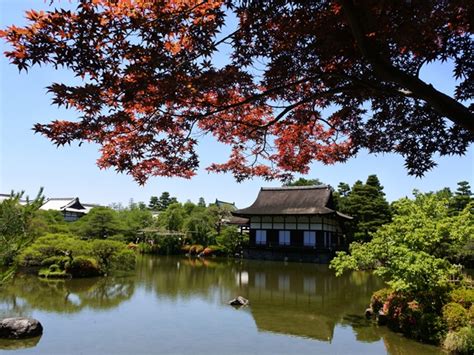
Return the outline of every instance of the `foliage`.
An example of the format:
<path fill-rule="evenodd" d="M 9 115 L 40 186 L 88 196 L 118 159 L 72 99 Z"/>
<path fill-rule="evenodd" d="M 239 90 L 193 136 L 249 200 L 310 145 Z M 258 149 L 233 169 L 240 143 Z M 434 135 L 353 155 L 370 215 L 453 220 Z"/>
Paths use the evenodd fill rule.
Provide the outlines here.
<path fill-rule="evenodd" d="M 451 277 L 460 277 L 459 268 L 453 265 L 446 259 L 474 235 L 474 218 L 468 205 L 458 216 L 449 216 L 448 201 L 437 198 L 435 194 L 425 194 L 415 193 L 415 200 L 405 198 L 393 203 L 394 213 L 393 221 L 379 228 L 377 232 L 373 234 L 373 239 L 367 243 L 353 242 L 350 247 L 350 254 L 343 252 L 338 252 L 337 257 L 330 263 L 339 275 L 346 270 L 374 268 L 376 274 L 382 277 L 396 291 L 418 293 L 447 287 Z"/>
<path fill-rule="evenodd" d="M 151 196 L 148 208 L 153 211 L 163 211 L 167 209 L 169 205 L 174 204 L 172 203 L 177 203 L 177 201 L 176 197 L 171 197 L 169 192 L 163 192 L 160 196 L 159 198 L 155 196 Z"/>
<path fill-rule="evenodd" d="M 464 209 L 471 201 L 474 201 L 473 194 L 469 182 L 465 181 L 460 181 L 462 182 L 458 182 L 458 188 L 453 197 L 450 205 L 453 211 L 458 213 Z"/>
<path fill-rule="evenodd" d="M 389 288 L 383 288 L 373 293 L 370 304 L 371 304 L 371 307 L 375 313 L 377 313 L 382 309 L 384 304 L 389 296 L 393 293 L 393 290 Z"/>
<path fill-rule="evenodd" d="M 350 190 L 348 184 L 340 183 L 338 192 L 335 194 L 338 209 L 342 212 L 348 214 L 354 218 L 352 229 L 352 233 L 356 240 L 369 240 L 370 234 L 374 232 L 381 226 L 391 220 L 391 212 L 389 204 L 385 198 L 385 194 L 381 185 L 376 175 L 369 175 L 365 184 L 360 181 L 356 181 Z"/>
<path fill-rule="evenodd" d="M 169 231 L 181 231 L 184 224 L 184 220 L 185 216 L 184 212 L 183 207 L 180 203 L 174 203 L 169 205 L 167 209 L 161 213 L 158 217 L 158 224 L 164 228 Z"/>
<path fill-rule="evenodd" d="M 133 266 L 135 258 L 133 251 L 127 249 L 126 245 L 120 242 L 104 240 L 83 240 L 72 237 L 70 235 L 54 234 L 49 234 L 40 237 L 33 243 L 19 254 L 18 259 L 18 264 L 24 267 L 57 265 L 61 270 L 71 274 L 75 277 L 98 276 L 116 270 L 130 270 Z"/>
<path fill-rule="evenodd" d="M 474 328 L 468 326 L 462 328 L 457 331 L 450 331 L 445 339 L 443 344 L 444 348 L 452 353 L 461 354 L 470 354 L 474 353 Z"/>
<path fill-rule="evenodd" d="M 454 290 L 450 292 L 450 298 L 452 301 L 460 304 L 467 309 L 469 309 L 474 303 L 474 289 L 470 289 L 460 288 Z"/>
<path fill-rule="evenodd" d="M 134 208 L 132 209 L 126 209 L 118 212 L 117 215 L 120 221 L 121 225 L 120 230 L 124 238 L 117 238 L 117 240 L 130 241 L 135 241 L 138 235 L 139 231 L 145 228 L 149 227 L 153 225 L 153 217 L 150 211 L 145 209 Z"/>
<path fill-rule="evenodd" d="M 455 330 L 462 327 L 468 325 L 469 321 L 468 312 L 462 305 L 458 303 L 450 302 L 443 307 L 443 318 L 447 325 L 450 330 Z"/>
<path fill-rule="evenodd" d="M 210 171 L 231 171 L 239 181 L 252 176 L 286 179 L 292 173 L 306 173 L 314 159 L 326 163 L 343 162 L 363 148 L 372 153 L 397 153 L 404 157 L 409 174 L 419 175 L 434 167 L 433 155 L 463 154 L 474 139 L 473 108 L 465 106 L 473 97 L 471 68 L 473 39 L 470 24 L 472 7 L 467 1 L 421 2 L 358 2 L 349 0 L 308 2 L 210 1 L 96 1 L 77 1 L 77 7 L 67 11 L 60 8 L 45 12 L 29 11 L 25 15 L 29 22 L 25 27 L 11 26 L 0 32 L 12 48 L 4 54 L 20 71 L 42 64 L 66 68 L 85 81 L 77 86 L 54 82 L 48 89 L 55 104 L 79 111 L 77 122 L 58 120 L 48 124 L 36 124 L 35 130 L 49 137 L 55 144 L 63 145 L 75 140 L 99 143 L 101 147 L 100 168 L 112 167 L 131 174 L 140 184 L 152 175 L 191 177 L 198 166 L 196 131 L 212 135 L 232 148 L 229 161 L 209 166 Z M 427 62 L 454 62 L 453 75 L 458 81 L 452 98 L 419 77 Z M 230 44 L 230 64 L 215 66 L 213 59 L 218 56 L 224 43 Z M 221 35 L 225 23 L 230 34 Z"/>
<path fill-rule="evenodd" d="M 74 223 L 73 229 L 83 238 L 90 239 L 98 238 L 103 239 L 118 233 L 122 230 L 122 225 L 117 213 L 117 212 L 110 208 L 106 207 L 94 207 L 89 212 L 89 213 Z"/>
<path fill-rule="evenodd" d="M 318 179 L 310 179 L 300 178 L 297 180 L 288 182 L 283 185 L 289 187 L 296 186 L 312 186 L 323 185 L 323 183 Z"/>
<path fill-rule="evenodd" d="M 371 299 L 371 307 L 377 315 L 380 313 L 386 318 L 387 324 L 391 329 L 402 333 L 411 338 L 419 340 L 428 343 L 439 344 L 442 340 L 446 331 L 446 325 L 440 313 L 445 299 L 445 293 L 441 292 L 426 292 L 413 294 L 405 292 L 397 292 L 391 289 L 385 288 L 374 293 Z"/>
<path fill-rule="evenodd" d="M 165 232 L 149 232 L 145 233 L 144 238 L 145 242 L 139 243 L 139 252 L 147 254 L 158 254 L 167 255 L 176 254 L 180 252 L 183 242 L 182 235 Z"/>
<path fill-rule="evenodd" d="M 19 203 L 25 193 L 11 193 L 11 197 L 0 202 L 0 246 L 0 265 L 10 265 L 18 252 L 32 241 L 35 235 L 32 231 L 33 227 L 32 222 L 37 211 L 44 202 L 43 189 L 41 188 L 34 200 L 30 201 L 28 197 L 23 205 Z"/>
<path fill-rule="evenodd" d="M 63 215 L 60 211 L 50 210 L 37 210 L 32 219 L 30 225 L 30 234 L 35 236 L 35 237 L 47 234 L 48 233 L 59 233 L 66 234 L 70 233 L 70 225 L 65 220 Z"/>
<path fill-rule="evenodd" d="M 243 248 L 248 244 L 248 234 L 242 234 L 234 227 L 227 227 L 223 229 L 223 230 L 220 236 L 217 237 L 217 241 L 218 245 L 222 247 L 223 252 L 229 255 L 234 255 L 241 252 Z"/>
<path fill-rule="evenodd" d="M 199 255 L 204 249 L 204 245 L 194 244 L 190 246 L 189 250 L 189 254 L 194 255 Z"/>
<path fill-rule="evenodd" d="M 71 263 L 66 267 L 66 271 L 74 277 L 92 277 L 101 275 L 103 272 L 99 266 L 99 264 L 95 258 L 79 255 L 73 259 Z"/>
<path fill-rule="evenodd" d="M 202 244 L 207 245 L 214 244 L 213 233 L 215 222 L 211 214 L 204 210 L 204 211 L 191 214 L 186 220 L 184 227 L 187 232 L 188 232 L 193 243 Z"/>

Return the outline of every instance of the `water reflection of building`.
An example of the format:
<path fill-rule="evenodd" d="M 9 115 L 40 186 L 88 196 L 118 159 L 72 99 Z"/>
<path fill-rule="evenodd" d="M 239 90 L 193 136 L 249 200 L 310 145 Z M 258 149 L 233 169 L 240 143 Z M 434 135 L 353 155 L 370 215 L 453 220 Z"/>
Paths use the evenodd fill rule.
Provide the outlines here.
<path fill-rule="evenodd" d="M 338 278 L 325 266 L 319 265 L 289 264 L 285 266 L 277 264 L 278 272 L 267 263 L 251 263 L 245 263 L 241 272 L 248 281 L 239 285 L 245 291 L 245 295 L 251 302 L 250 311 L 259 330 L 305 337 L 323 341 L 332 341 L 335 325 L 340 323 L 345 315 L 349 313 L 355 313 L 360 314 L 364 308 L 370 293 L 366 288 L 357 289 L 357 280 L 349 276 Z M 366 273 L 365 282 L 370 282 L 374 279 Z M 236 279 L 241 281 L 242 278 L 237 275 Z"/>

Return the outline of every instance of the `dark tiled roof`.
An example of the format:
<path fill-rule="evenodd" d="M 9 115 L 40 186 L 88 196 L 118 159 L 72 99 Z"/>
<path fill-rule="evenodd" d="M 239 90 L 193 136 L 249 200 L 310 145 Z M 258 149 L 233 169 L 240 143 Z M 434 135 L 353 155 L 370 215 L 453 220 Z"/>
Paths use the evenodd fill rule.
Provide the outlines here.
<path fill-rule="evenodd" d="M 215 204 L 216 206 L 221 207 L 228 207 L 235 210 L 236 208 L 235 204 L 233 201 L 232 203 L 223 201 L 216 199 Z"/>
<path fill-rule="evenodd" d="M 332 214 L 337 212 L 334 209 L 332 197 L 332 189 L 326 185 L 321 185 L 317 186 L 305 186 L 273 188 L 261 188 L 258 196 L 255 202 L 249 207 L 232 212 L 233 215 L 244 217 L 252 215 L 297 215 Z M 351 217 L 339 214 L 342 218 L 351 218 Z"/>
<path fill-rule="evenodd" d="M 234 225 L 239 225 L 244 226 L 249 224 L 249 220 L 248 218 L 233 216 L 232 216 L 223 222 L 225 222 L 225 224 Z"/>

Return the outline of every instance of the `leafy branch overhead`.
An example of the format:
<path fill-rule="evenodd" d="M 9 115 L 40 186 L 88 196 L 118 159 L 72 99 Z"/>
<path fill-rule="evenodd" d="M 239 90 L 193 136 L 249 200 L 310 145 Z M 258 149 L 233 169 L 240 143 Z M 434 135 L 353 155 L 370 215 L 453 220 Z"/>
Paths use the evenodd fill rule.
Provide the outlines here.
<path fill-rule="evenodd" d="M 364 148 L 373 153 L 393 152 L 404 156 L 409 174 L 421 175 L 434 166 L 433 155 L 463 154 L 474 139 L 474 117 L 472 101 L 474 90 L 473 36 L 470 20 L 474 4 L 467 1 L 405 2 L 351 1 L 347 0 L 307 2 L 208 1 L 192 0 L 170 1 L 131 0 L 127 1 L 92 0 L 78 2 L 76 10 L 55 9 L 47 12 L 27 11 L 28 26 L 8 26 L 0 34 L 13 48 L 5 54 L 20 70 L 27 70 L 37 63 L 66 68 L 85 80 L 80 86 L 52 83 L 49 88 L 54 104 L 75 109 L 80 114 L 76 121 L 58 121 L 35 125 L 35 131 L 45 135 L 58 145 L 79 141 L 97 142 L 102 148 L 98 166 L 129 173 L 142 184 L 150 175 L 192 177 L 199 164 L 196 148 L 200 134 L 209 134 L 232 148 L 228 162 L 209 165 L 209 171 L 232 172 L 239 181 L 252 176 L 287 179 L 294 173 L 307 173 L 311 162 L 317 160 L 328 164 L 345 161 Z M 420 70 L 426 63 L 452 61 L 457 85 L 453 98 L 420 79 Z M 230 51 L 231 59 L 227 65 L 217 67 L 215 58 Z"/>

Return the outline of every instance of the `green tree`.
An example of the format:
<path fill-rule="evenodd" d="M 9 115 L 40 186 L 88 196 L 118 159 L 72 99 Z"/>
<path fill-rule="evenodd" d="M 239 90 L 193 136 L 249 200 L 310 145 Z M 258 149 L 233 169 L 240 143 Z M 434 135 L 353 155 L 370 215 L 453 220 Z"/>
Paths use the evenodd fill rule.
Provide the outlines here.
<path fill-rule="evenodd" d="M 204 198 L 202 197 L 200 197 L 197 205 L 200 207 L 206 207 L 206 203 Z"/>
<path fill-rule="evenodd" d="M 321 185 L 325 184 L 318 179 L 311 179 L 299 178 L 298 180 L 292 181 L 284 184 L 283 186 L 291 187 L 294 186 L 308 186 Z"/>
<path fill-rule="evenodd" d="M 17 253 L 34 240 L 35 235 L 32 231 L 32 222 L 38 210 L 44 202 L 43 190 L 41 187 L 35 199 L 31 200 L 27 197 L 25 202 L 22 205 L 20 202 L 25 192 L 16 193 L 12 192 L 10 198 L 6 199 L 0 203 L 0 265 L 10 265 Z"/>
<path fill-rule="evenodd" d="M 104 239 L 110 237 L 122 231 L 123 226 L 120 219 L 118 217 L 118 212 L 108 207 L 96 207 L 91 209 L 89 213 L 74 223 L 73 230 L 83 237 L 89 239 L 97 239 L 95 238 Z"/>
<path fill-rule="evenodd" d="M 374 269 L 376 274 L 380 276 L 396 291 L 412 293 L 428 292 L 447 287 L 450 276 L 455 275 L 459 276 L 459 268 L 448 261 L 456 252 L 460 248 L 474 237 L 474 218 L 471 211 L 472 205 L 466 207 L 462 212 L 455 216 L 449 216 L 448 200 L 439 198 L 434 194 L 421 194 L 415 191 L 415 200 L 404 198 L 393 203 L 394 215 L 392 222 L 382 226 L 374 233 L 371 241 L 367 243 L 355 242 L 351 244 L 349 253 L 339 251 L 331 263 L 331 268 L 335 269 L 338 275 L 347 270 Z"/>
<path fill-rule="evenodd" d="M 219 205 L 213 204 L 208 207 L 208 212 L 212 217 L 212 218 L 217 235 L 220 235 L 222 227 L 225 223 L 227 219 L 228 221 L 232 216 L 231 212 L 235 209 L 230 205 L 225 204 Z"/>
<path fill-rule="evenodd" d="M 467 206 L 470 201 L 474 200 L 472 196 L 473 195 L 471 189 L 469 182 L 466 181 L 462 181 L 457 183 L 458 187 L 451 201 L 451 207 L 453 212 L 456 213 L 463 210 Z"/>
<path fill-rule="evenodd" d="M 212 236 L 214 229 L 214 221 L 208 210 L 201 210 L 203 211 L 198 211 L 192 214 L 186 219 L 185 226 L 186 231 L 190 234 L 191 241 L 195 244 L 201 244 L 207 246 L 213 243 Z"/>
<path fill-rule="evenodd" d="M 172 203 L 159 215 L 158 220 L 158 224 L 162 227 L 169 231 L 181 231 L 183 227 L 185 216 L 185 212 L 183 206 L 179 203 Z"/>
<path fill-rule="evenodd" d="M 153 222 L 153 217 L 150 211 L 146 209 L 142 209 L 138 205 L 137 208 L 123 210 L 118 212 L 118 217 L 121 222 L 121 231 L 123 234 L 125 240 L 129 241 L 133 241 L 137 236 L 139 231 L 144 228 L 152 226 Z"/>
<path fill-rule="evenodd" d="M 375 232 L 380 226 L 390 221 L 391 217 L 390 207 L 386 199 L 383 191 L 383 187 L 380 183 L 376 175 L 370 175 L 365 184 L 359 180 L 355 182 L 351 190 L 347 191 L 347 184 L 341 186 L 341 190 L 345 195 L 338 199 L 339 208 L 343 212 L 348 214 L 354 218 L 354 238 L 368 240 L 371 233 Z"/>
<path fill-rule="evenodd" d="M 153 211 L 158 211 L 159 209 L 159 200 L 157 196 L 151 196 L 150 199 L 148 206 L 149 209 Z"/>
<path fill-rule="evenodd" d="M 237 253 L 241 252 L 242 248 L 248 243 L 248 234 L 244 234 L 239 232 L 236 227 L 225 227 L 217 238 L 217 243 L 223 248 L 223 252 L 228 255 L 233 255 Z"/>

